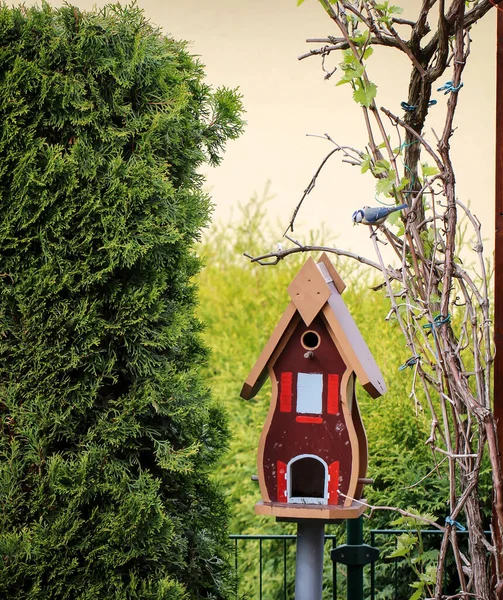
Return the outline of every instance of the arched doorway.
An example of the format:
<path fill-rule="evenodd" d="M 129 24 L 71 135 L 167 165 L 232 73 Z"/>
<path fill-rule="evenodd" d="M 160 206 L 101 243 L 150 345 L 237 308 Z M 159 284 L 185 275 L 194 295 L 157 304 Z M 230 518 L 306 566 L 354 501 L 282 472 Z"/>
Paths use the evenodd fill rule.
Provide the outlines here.
<path fill-rule="evenodd" d="M 307 454 L 295 457 L 287 464 L 287 502 L 303 504 L 328 504 L 328 470 L 327 465 L 323 460 L 316 456 Z"/>

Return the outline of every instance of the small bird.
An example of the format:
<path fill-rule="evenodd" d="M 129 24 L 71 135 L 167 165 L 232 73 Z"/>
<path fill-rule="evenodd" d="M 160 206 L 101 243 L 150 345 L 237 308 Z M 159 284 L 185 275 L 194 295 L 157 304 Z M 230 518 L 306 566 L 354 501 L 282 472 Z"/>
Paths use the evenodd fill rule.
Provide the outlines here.
<path fill-rule="evenodd" d="M 381 225 L 389 215 L 396 211 L 408 208 L 408 204 L 397 205 L 399 206 L 387 207 L 370 207 L 366 206 L 354 212 L 352 216 L 353 223 L 356 224 L 362 223 L 366 225 L 375 226 Z"/>

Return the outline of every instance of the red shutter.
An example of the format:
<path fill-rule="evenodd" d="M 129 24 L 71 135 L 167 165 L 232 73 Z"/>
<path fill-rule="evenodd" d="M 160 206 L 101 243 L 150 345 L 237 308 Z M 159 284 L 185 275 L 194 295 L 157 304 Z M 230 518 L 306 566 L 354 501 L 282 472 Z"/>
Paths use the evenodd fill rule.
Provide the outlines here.
<path fill-rule="evenodd" d="M 287 482 L 286 477 L 287 465 L 281 461 L 277 461 L 277 502 L 287 502 Z"/>
<path fill-rule="evenodd" d="M 306 424 L 306 423 L 311 424 L 321 424 L 323 423 L 323 419 L 322 417 L 318 417 L 306 416 L 298 415 L 300 416 L 296 416 L 296 422 Z"/>
<path fill-rule="evenodd" d="M 292 408 L 292 381 L 293 377 L 291 372 L 281 372 L 280 387 L 280 412 L 291 412 Z"/>
<path fill-rule="evenodd" d="M 339 414 L 339 374 L 328 374 L 328 380 L 327 403 L 327 412 L 330 414 Z"/>
<path fill-rule="evenodd" d="M 328 491 L 328 505 L 334 505 L 338 504 L 339 496 L 338 490 L 339 486 L 339 461 L 334 461 L 329 465 L 328 470 L 329 474 Z"/>

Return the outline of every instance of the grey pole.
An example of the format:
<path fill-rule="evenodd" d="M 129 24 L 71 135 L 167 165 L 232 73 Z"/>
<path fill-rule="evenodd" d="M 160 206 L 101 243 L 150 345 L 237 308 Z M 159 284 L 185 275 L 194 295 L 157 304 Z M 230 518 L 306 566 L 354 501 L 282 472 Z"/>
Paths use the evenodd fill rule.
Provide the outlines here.
<path fill-rule="evenodd" d="M 295 592 L 295 600 L 322 600 L 322 583 L 324 548 L 324 522 L 307 519 L 298 521 L 297 530 L 296 565 Z"/>

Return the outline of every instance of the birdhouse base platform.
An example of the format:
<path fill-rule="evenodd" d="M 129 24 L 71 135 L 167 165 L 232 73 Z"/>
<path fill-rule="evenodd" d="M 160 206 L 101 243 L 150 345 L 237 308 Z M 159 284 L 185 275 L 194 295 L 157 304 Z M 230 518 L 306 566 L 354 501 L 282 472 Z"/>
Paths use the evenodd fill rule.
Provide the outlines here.
<path fill-rule="evenodd" d="M 300 504 L 269 502 L 258 502 L 255 506 L 255 512 L 256 514 L 293 519 L 316 519 L 329 521 L 336 520 L 356 519 L 365 512 L 367 505 L 355 501 L 350 506 L 311 504 Z"/>

